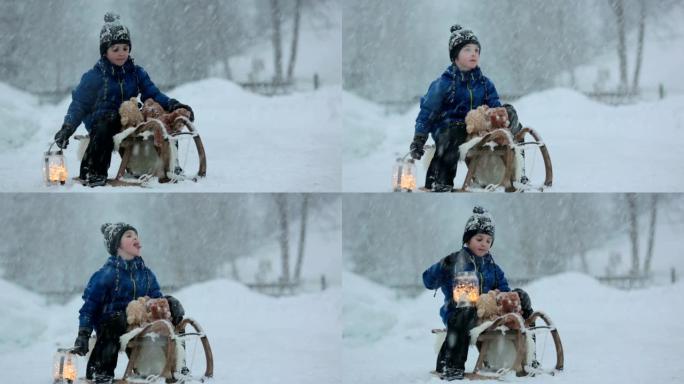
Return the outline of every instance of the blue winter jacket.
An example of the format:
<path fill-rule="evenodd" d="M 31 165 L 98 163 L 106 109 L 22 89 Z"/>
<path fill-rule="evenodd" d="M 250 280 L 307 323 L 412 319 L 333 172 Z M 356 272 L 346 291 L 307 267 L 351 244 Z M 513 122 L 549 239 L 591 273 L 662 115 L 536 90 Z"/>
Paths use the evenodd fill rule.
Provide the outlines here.
<path fill-rule="evenodd" d="M 141 257 L 136 257 L 132 260 L 126 261 L 119 256 L 110 256 L 102 268 L 93 274 L 86 287 L 83 296 L 84 304 L 80 310 L 79 327 L 97 330 L 101 320 L 107 318 L 117 312 L 124 312 L 129 302 L 143 296 L 154 298 L 163 297 L 155 275 L 145 264 Z"/>
<path fill-rule="evenodd" d="M 95 65 L 95 66 L 83 75 L 79 84 L 72 93 L 72 101 L 63 122 L 76 128 L 83 122 L 88 132 L 90 132 L 95 121 L 107 113 L 117 113 L 122 102 L 141 94 L 141 102 L 153 97 L 164 109 L 169 110 L 169 98 L 160 91 L 150 79 L 149 75 L 142 67 L 135 65 L 133 59 L 129 57 L 123 66 L 116 66 L 103 56 Z"/>
<path fill-rule="evenodd" d="M 423 272 L 423 278 L 424 286 L 428 289 L 434 289 L 441 288 L 444 295 L 444 304 L 440 309 L 440 315 L 445 325 L 450 315 L 455 308 L 452 298 L 453 284 L 453 279 L 455 272 L 470 271 L 476 271 L 480 286 L 480 294 L 484 294 L 493 289 L 506 292 L 511 290 L 505 277 L 503 270 L 495 263 L 492 255 L 488 254 L 482 257 L 475 256 L 465 245 L 461 250 L 448 256 L 454 261 L 453 268 L 448 270 L 444 268 L 441 260 L 433 265 Z"/>
<path fill-rule="evenodd" d="M 426 94 L 421 98 L 420 111 L 416 119 L 415 134 L 432 134 L 433 138 L 436 138 L 440 130 L 445 127 L 458 122 L 464 123 L 466 114 L 471 110 L 485 104 L 491 107 L 500 107 L 501 105 L 498 94 L 494 85 L 488 78 L 483 75 L 479 67 L 467 72 L 462 72 L 454 65 L 450 65 L 439 78 L 432 82 Z"/>

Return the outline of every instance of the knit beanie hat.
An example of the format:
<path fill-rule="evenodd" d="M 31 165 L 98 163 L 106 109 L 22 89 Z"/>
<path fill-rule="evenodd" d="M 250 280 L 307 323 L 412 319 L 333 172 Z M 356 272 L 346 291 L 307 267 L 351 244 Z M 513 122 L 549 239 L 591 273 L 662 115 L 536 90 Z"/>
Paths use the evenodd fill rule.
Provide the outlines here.
<path fill-rule="evenodd" d="M 479 206 L 475 206 L 473 209 L 473 214 L 466 223 L 463 236 L 463 245 L 469 242 L 471 238 L 477 234 L 486 234 L 492 236 L 492 245 L 494 241 L 495 229 L 495 224 L 490 214 L 483 208 Z"/>
<path fill-rule="evenodd" d="M 481 51 L 481 46 L 478 39 L 472 31 L 463 29 L 460 25 L 453 25 L 450 30 L 451 30 L 451 35 L 449 41 L 449 49 L 450 61 L 453 62 L 457 58 L 460 51 L 465 45 L 470 44 L 476 44 Z"/>
<path fill-rule="evenodd" d="M 136 229 L 132 226 L 122 222 L 117 223 L 106 223 L 101 226 L 101 231 L 104 236 L 104 243 L 106 248 L 110 255 L 116 256 L 120 243 L 122 237 L 125 232 L 129 230 L 132 230 L 138 233 Z"/>
<path fill-rule="evenodd" d="M 118 22 L 121 17 L 117 14 L 111 12 L 107 12 L 104 17 L 105 24 L 103 26 L 100 33 L 100 54 L 103 56 L 112 45 L 124 43 L 129 45 L 129 49 L 132 49 L 129 29 Z"/>

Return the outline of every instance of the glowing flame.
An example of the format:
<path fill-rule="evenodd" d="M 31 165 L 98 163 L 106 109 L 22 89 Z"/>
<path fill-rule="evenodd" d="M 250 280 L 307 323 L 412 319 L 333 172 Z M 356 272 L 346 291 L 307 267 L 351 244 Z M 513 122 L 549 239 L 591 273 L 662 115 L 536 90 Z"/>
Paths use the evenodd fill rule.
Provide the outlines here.
<path fill-rule="evenodd" d="M 416 175 L 415 164 L 410 160 L 399 160 L 395 165 L 393 173 L 392 181 L 393 191 L 412 191 L 416 189 Z"/>
<path fill-rule="evenodd" d="M 65 166 L 62 164 L 58 165 L 52 164 L 49 167 L 48 177 L 50 182 L 65 182 L 67 179 L 68 173 Z"/>

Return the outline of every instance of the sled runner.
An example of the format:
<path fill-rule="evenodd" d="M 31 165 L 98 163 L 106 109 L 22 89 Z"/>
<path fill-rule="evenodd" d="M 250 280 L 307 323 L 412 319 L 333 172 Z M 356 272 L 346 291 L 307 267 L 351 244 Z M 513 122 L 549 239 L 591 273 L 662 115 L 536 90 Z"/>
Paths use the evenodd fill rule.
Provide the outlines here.
<path fill-rule="evenodd" d="M 536 311 L 525 321 L 518 313 L 508 313 L 493 320 L 485 322 L 471 332 L 478 332 L 476 344 L 479 354 L 473 373 L 466 373 L 466 378 L 473 379 L 496 379 L 512 371 L 518 376 L 534 376 L 540 374 L 547 374 L 554 375 L 563 370 L 564 364 L 563 348 L 558 331 L 546 314 Z M 446 329 L 433 329 L 432 333 L 442 338 L 446 336 Z M 504 324 L 513 322 L 519 330 L 509 328 Z M 545 325 L 536 326 L 535 322 L 539 319 L 543 320 Z M 440 372 L 432 371 L 433 374 L 440 376 Z M 553 341 L 553 347 L 548 341 L 549 337 Z"/>
<path fill-rule="evenodd" d="M 175 329 L 169 320 L 157 320 L 142 327 L 136 328 L 121 337 L 122 345 L 127 340 L 125 349 L 129 354 L 129 360 L 123 377 L 113 382 L 123 384 L 167 382 L 171 383 L 202 383 L 213 377 L 213 354 L 207 337 L 203 330 L 196 321 L 190 318 L 184 318 Z M 61 366 L 55 367 L 55 371 L 61 374 L 55 374 L 54 384 L 89 383 L 91 381 L 81 378 L 74 382 L 71 376 L 65 376 L 61 372 L 72 372 L 73 368 L 69 369 L 65 365 L 76 356 L 70 354 L 71 349 L 61 349 L 57 352 L 65 352 L 66 358 L 59 359 Z"/>
<path fill-rule="evenodd" d="M 551 186 L 553 181 L 552 165 L 547 147 L 537 132 L 531 128 L 527 127 L 522 129 L 514 135 L 507 129 L 497 129 L 483 136 L 472 139 L 460 147 L 462 158 L 466 163 L 468 170 L 461 191 L 469 191 L 475 188 L 483 188 L 487 190 L 492 190 L 502 186 L 508 192 L 523 191 L 535 188 L 530 185 L 525 172 L 525 150 L 530 147 L 537 147 L 544 162 L 545 178 L 543 185 L 536 188 L 541 191 Z M 533 137 L 533 141 L 524 141 L 527 134 Z M 535 155 L 528 151 L 527 157 Z"/>

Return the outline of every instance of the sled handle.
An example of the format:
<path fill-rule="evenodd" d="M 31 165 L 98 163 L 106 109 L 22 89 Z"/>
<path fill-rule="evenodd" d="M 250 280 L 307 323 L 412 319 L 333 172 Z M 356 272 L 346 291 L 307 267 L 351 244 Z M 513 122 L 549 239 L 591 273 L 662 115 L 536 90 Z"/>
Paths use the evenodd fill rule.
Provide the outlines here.
<path fill-rule="evenodd" d="M 190 324 L 195 330 L 200 337 L 205 354 L 207 366 L 205 371 L 204 376 L 208 378 L 213 377 L 213 371 L 214 367 L 213 360 L 213 354 L 207 337 L 202 328 L 194 319 L 190 318 L 184 318 L 176 327 L 177 333 L 181 335 L 185 333 L 185 327 Z"/>

